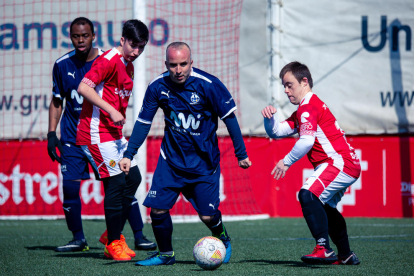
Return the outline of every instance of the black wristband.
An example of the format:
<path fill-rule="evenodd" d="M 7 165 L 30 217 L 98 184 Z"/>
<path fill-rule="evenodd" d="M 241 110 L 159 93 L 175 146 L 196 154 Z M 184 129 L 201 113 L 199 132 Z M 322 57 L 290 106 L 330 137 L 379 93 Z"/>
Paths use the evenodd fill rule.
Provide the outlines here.
<path fill-rule="evenodd" d="M 56 132 L 54 131 L 50 131 L 47 135 L 48 140 L 50 137 L 56 136 Z"/>

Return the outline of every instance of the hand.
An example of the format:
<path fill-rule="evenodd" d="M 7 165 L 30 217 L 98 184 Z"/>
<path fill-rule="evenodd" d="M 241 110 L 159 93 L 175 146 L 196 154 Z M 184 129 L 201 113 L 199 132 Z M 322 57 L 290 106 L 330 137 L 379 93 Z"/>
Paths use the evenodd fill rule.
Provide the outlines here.
<path fill-rule="evenodd" d="M 273 170 L 272 169 L 271 175 L 275 174 L 274 175 L 274 179 L 275 177 L 277 181 L 280 177 L 284 178 L 285 175 L 287 170 L 289 169 L 289 166 L 288 166 L 283 163 L 283 159 L 281 159 L 277 164 Z"/>
<path fill-rule="evenodd" d="M 269 119 L 273 117 L 273 113 L 274 115 L 277 111 L 278 110 L 274 107 L 269 105 L 270 106 L 265 107 L 262 111 L 263 118 L 264 117 Z"/>
<path fill-rule="evenodd" d="M 118 164 L 121 170 L 121 171 L 125 172 L 126 175 L 128 175 L 130 167 L 131 167 L 131 160 L 129 158 L 123 157 L 125 158 L 122 158 L 120 162 Z"/>
<path fill-rule="evenodd" d="M 52 131 L 47 134 L 48 142 L 47 146 L 48 152 L 49 155 L 52 161 L 58 160 L 56 161 L 60 163 L 61 163 L 61 157 L 59 156 L 58 155 L 56 151 L 56 147 L 58 148 L 61 155 L 63 154 L 63 148 L 59 139 L 57 138 L 56 133 L 55 131 Z"/>
<path fill-rule="evenodd" d="M 249 160 L 248 156 L 247 158 L 238 162 L 239 167 L 244 168 L 242 169 L 246 169 L 249 168 L 252 164 L 253 163 Z"/>
<path fill-rule="evenodd" d="M 123 126 L 125 124 L 126 120 L 123 116 L 118 110 L 115 109 L 109 114 L 111 119 L 114 123 L 115 126 Z"/>

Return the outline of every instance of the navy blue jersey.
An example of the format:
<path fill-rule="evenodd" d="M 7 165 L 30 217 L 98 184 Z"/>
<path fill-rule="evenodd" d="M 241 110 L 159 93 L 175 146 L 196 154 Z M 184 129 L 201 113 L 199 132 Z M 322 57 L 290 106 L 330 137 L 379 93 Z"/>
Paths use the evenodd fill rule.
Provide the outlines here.
<path fill-rule="evenodd" d="M 53 69 L 53 96 L 62 99 L 60 100 L 66 99 L 65 108 L 63 115 L 60 122 L 61 132 L 61 141 L 64 143 L 69 143 L 76 144 L 77 125 L 82 108 L 83 101 L 83 97 L 77 93 L 78 87 L 84 76 L 90 69 L 95 59 L 91 61 L 87 62 L 80 61 L 75 55 L 75 49 L 60 58 L 55 63 Z M 100 48 L 98 56 L 102 54 L 103 52 Z"/>
<path fill-rule="evenodd" d="M 209 175 L 215 171 L 220 161 L 220 155 L 217 136 L 218 118 L 223 119 L 236 110 L 236 105 L 230 93 L 218 78 L 196 68 L 192 68 L 191 75 L 184 84 L 176 84 L 170 79 L 169 72 L 165 72 L 150 83 L 145 94 L 143 105 L 137 120 L 142 123 L 151 124 L 159 106 L 163 110 L 165 117 L 165 125 L 164 136 L 161 147 L 161 156 L 172 166 L 181 170 L 200 175 Z"/>

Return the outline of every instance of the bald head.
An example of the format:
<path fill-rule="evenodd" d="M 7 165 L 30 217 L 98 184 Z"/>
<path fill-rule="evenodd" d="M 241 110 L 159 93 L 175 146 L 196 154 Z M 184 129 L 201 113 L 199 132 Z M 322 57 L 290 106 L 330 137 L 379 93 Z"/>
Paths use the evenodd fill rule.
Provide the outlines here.
<path fill-rule="evenodd" d="M 190 59 L 192 59 L 191 54 L 191 50 L 189 46 L 189 45 L 184 42 L 172 42 L 167 46 L 166 53 L 166 59 L 168 62 L 169 54 L 169 50 L 171 49 L 175 50 L 179 50 L 188 49 L 188 51 L 190 55 Z"/>
<path fill-rule="evenodd" d="M 169 72 L 170 77 L 172 81 L 178 84 L 184 84 L 190 76 L 192 69 L 192 64 L 193 62 L 191 58 L 191 52 L 190 48 L 186 43 L 182 42 L 173 42 L 167 47 L 166 52 L 166 59 L 165 63 L 166 67 Z"/>

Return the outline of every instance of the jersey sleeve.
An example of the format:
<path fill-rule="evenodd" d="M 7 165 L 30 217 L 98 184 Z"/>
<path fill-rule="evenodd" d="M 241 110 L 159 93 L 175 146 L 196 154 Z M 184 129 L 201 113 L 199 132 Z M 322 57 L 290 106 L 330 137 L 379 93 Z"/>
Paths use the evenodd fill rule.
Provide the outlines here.
<path fill-rule="evenodd" d="M 281 122 L 279 122 L 278 117 L 278 113 L 275 113 L 272 118 L 268 119 L 269 118 L 264 118 L 264 125 L 266 132 L 269 136 L 271 138 L 281 138 L 289 136 L 297 133 L 297 127 L 295 123 L 296 111 L 286 120 Z"/>
<path fill-rule="evenodd" d="M 228 90 L 220 80 L 216 80 L 212 82 L 207 91 L 207 97 L 212 106 L 213 110 L 217 113 L 221 120 L 222 120 L 237 109 L 235 102 L 233 98 Z"/>
<path fill-rule="evenodd" d="M 105 58 L 98 58 L 93 64 L 90 70 L 90 71 L 87 72 L 82 80 L 82 82 L 86 84 L 92 88 L 94 88 L 99 84 L 104 81 L 105 81 L 109 80 L 112 76 L 116 74 L 116 64 L 115 62 L 111 62 Z"/>
<path fill-rule="evenodd" d="M 61 89 L 62 86 L 61 77 L 60 71 L 58 66 L 57 63 L 55 63 L 53 69 L 52 76 L 53 86 L 52 88 L 53 96 L 62 100 L 66 96 L 61 94 L 65 93 L 64 92 L 64 89 Z"/>
<path fill-rule="evenodd" d="M 149 85 L 147 89 L 144 97 L 143 104 L 137 119 L 140 122 L 146 124 L 151 124 L 154 117 L 157 111 L 159 106 L 158 99 L 158 93 L 156 88 L 155 85 Z"/>

